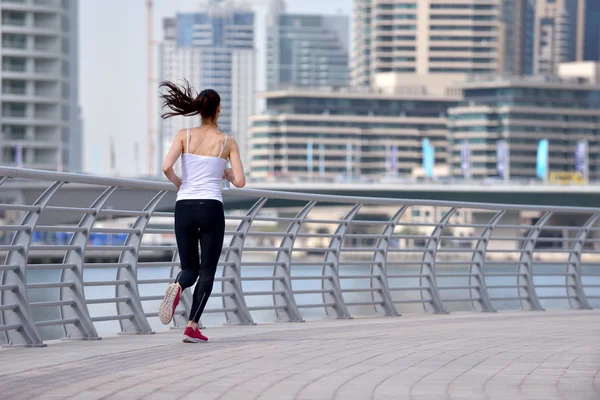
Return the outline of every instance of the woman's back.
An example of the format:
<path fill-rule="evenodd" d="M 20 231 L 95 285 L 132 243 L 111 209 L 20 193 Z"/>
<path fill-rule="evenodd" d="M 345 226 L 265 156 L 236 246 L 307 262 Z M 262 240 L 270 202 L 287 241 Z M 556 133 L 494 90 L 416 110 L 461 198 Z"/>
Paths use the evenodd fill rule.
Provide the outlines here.
<path fill-rule="evenodd" d="M 222 201 L 222 195 L 221 182 L 227 162 L 227 136 L 212 127 L 201 127 L 187 130 L 185 143 L 183 143 L 182 162 L 182 182 L 177 195 L 177 200 L 200 199 L 212 199 Z"/>

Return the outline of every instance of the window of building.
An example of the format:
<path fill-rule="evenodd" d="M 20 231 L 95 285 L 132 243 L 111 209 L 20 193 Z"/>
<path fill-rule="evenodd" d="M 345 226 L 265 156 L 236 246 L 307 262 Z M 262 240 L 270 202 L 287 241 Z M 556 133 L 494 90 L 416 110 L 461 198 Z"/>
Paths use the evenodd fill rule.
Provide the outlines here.
<path fill-rule="evenodd" d="M 9 94 L 26 94 L 26 81 L 22 80 L 15 80 L 4 79 L 2 82 L 2 93 Z"/>
<path fill-rule="evenodd" d="M 2 25 L 13 26 L 25 26 L 26 22 L 26 13 L 20 11 L 2 10 Z"/>
<path fill-rule="evenodd" d="M 21 118 L 26 116 L 26 103 L 14 103 L 4 102 L 2 105 L 2 114 L 4 117 Z"/>
<path fill-rule="evenodd" d="M 2 47 L 14 49 L 26 49 L 26 39 L 27 41 L 26 35 L 18 34 L 4 33 L 2 36 Z"/>
<path fill-rule="evenodd" d="M 2 58 L 2 68 L 4 71 L 19 72 L 26 72 L 26 58 L 22 57 L 12 57 L 6 56 Z"/>
<path fill-rule="evenodd" d="M 4 136 L 8 139 L 17 140 L 24 140 L 26 135 L 26 130 L 25 126 L 13 125 L 3 125 L 2 128 L 2 132 Z"/>

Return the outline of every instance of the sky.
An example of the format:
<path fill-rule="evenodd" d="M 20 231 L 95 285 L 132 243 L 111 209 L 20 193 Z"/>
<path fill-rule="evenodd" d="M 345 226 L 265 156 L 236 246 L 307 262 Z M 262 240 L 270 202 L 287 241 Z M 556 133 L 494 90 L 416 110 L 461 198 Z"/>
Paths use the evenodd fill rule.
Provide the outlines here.
<path fill-rule="evenodd" d="M 147 122 L 147 62 L 146 13 L 145 0 L 79 0 L 79 92 L 84 134 L 84 171 L 101 175 L 138 176 L 147 170 L 146 152 Z M 351 16 L 352 0 L 287 0 L 287 12 L 326 14 L 341 14 Z M 162 40 L 162 22 L 164 18 L 173 16 L 178 12 L 202 10 L 202 0 L 154 0 L 154 41 Z M 265 79 L 264 54 L 266 40 L 264 25 L 268 0 L 250 0 L 255 6 L 255 44 L 257 51 L 257 91 L 264 90 Z M 110 152 L 110 140 L 114 141 L 116 166 L 115 171 L 111 171 Z M 159 110 L 155 100 L 154 127 L 158 128 Z M 136 161 L 136 146 L 139 146 L 139 162 Z M 155 77 L 159 73 L 155 67 Z"/>

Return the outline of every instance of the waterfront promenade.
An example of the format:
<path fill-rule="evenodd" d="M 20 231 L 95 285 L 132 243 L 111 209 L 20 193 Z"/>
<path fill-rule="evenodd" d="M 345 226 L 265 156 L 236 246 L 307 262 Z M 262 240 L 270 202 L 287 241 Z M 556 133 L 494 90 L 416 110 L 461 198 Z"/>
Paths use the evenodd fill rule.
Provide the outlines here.
<path fill-rule="evenodd" d="M 0 350 L 0 398 L 5 399 L 336 399 L 589 399 L 600 399 L 600 311 L 571 311 L 479 313 L 466 313 L 341 320 L 323 320 L 301 323 L 279 323 L 211 328 L 204 331 L 211 338 L 207 344 L 190 345 L 182 343 L 180 330 L 147 335 L 108 336 L 99 341 L 48 341 L 48 347 L 35 349 L 17 348 Z"/>

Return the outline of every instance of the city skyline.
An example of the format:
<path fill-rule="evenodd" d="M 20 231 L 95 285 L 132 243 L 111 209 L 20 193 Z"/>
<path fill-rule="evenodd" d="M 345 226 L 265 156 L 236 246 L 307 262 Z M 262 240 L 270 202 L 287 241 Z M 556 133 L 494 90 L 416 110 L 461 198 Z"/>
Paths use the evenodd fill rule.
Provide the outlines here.
<path fill-rule="evenodd" d="M 84 134 L 84 148 L 82 157 L 85 163 L 82 169 L 72 164 L 64 167 L 72 170 L 105 174 L 115 173 L 122 176 L 134 176 L 146 173 L 147 115 L 146 43 L 147 39 L 146 30 L 145 1 L 118 3 L 114 0 L 108 0 L 100 5 L 93 2 L 84 2 L 79 11 L 80 20 L 79 81 L 79 92 Z M 159 107 L 157 99 L 160 75 L 158 45 L 163 38 L 162 21 L 166 18 L 172 18 L 179 13 L 198 12 L 206 8 L 202 0 L 182 0 L 175 3 L 164 0 L 154 0 L 154 15 L 155 71 L 152 85 L 155 89 L 153 114 L 155 139 L 155 154 L 159 154 Z M 232 0 L 232 5 L 252 3 L 255 14 L 255 48 L 258 54 L 257 71 L 253 74 L 258 94 L 266 88 L 266 49 L 268 45 L 265 24 L 270 0 Z M 286 12 L 291 14 L 340 15 L 350 19 L 351 11 L 361 1 L 340 0 L 327 3 L 330 8 L 321 7 L 315 13 L 311 1 L 286 1 Z M 382 76 L 383 80 L 374 86 L 379 89 L 392 93 L 402 89 L 405 84 L 404 77 Z M 594 49 L 593 43 L 597 38 L 592 35 L 582 37 L 579 33 L 577 49 L 587 45 L 588 52 Z M 393 20 L 410 16 L 410 9 L 405 6 L 411 2 L 406 2 L 391 15 Z M 384 12 L 382 22 L 387 20 L 390 1 L 380 0 L 372 4 Z M 264 111 L 264 99 L 248 99 L 256 104 L 255 111 L 257 115 Z M 464 19 L 463 15 L 453 15 L 460 10 L 454 10 L 452 18 L 442 14 L 429 17 L 433 19 Z M 100 28 L 107 19 L 111 20 L 114 28 L 99 35 Z M 449 8 L 453 0 L 436 0 L 436 8 Z M 562 0 L 566 4 L 591 4 L 585 0 Z M 153 169 L 158 170 L 161 160 L 157 159 Z M 73 143 L 64 142 L 64 152 L 68 145 Z M 70 112 L 71 117 L 79 114 Z M 596 10 L 589 9 L 591 15 Z M 522 28 L 514 27 L 515 32 Z M 465 28 L 457 25 L 453 28 Z M 112 156 L 111 148 L 115 149 Z"/>
<path fill-rule="evenodd" d="M 110 137 L 117 141 L 115 148 L 115 165 L 119 176 L 135 176 L 146 172 L 145 142 L 147 133 L 146 112 L 147 89 L 146 70 L 146 25 L 145 2 L 141 0 L 123 2 L 119 0 L 105 0 L 101 2 L 80 2 L 80 96 L 84 129 L 84 171 L 106 175 L 111 174 Z M 318 14 L 340 14 L 350 16 L 353 0 L 331 0 L 326 3 L 316 0 L 287 0 L 287 11 L 295 13 Z M 154 0 L 154 41 L 159 42 L 162 38 L 162 22 L 164 18 L 172 17 L 178 12 L 200 11 L 201 0 L 179 0 L 176 6 L 169 0 Z M 256 1 L 255 11 L 257 21 L 255 46 L 257 50 L 257 91 L 265 90 L 265 48 L 266 40 L 264 22 L 268 10 L 265 1 Z M 155 100 L 155 131 L 159 128 L 159 110 Z M 112 20 L 111 29 L 106 29 L 106 20 Z M 140 162 L 136 162 L 137 152 Z"/>
<path fill-rule="evenodd" d="M 227 134 L 236 138 L 241 150 L 242 162 L 246 165 L 249 154 L 247 143 L 249 119 L 255 113 L 256 81 L 256 56 L 254 28 L 254 13 L 248 7 L 225 7 L 216 2 L 204 11 L 177 14 L 164 20 L 164 37 L 160 46 L 160 66 L 158 72 L 161 81 L 181 82 L 184 78 L 199 91 L 206 88 L 216 90 L 221 96 L 221 109 L 218 126 Z M 160 174 L 160 163 L 170 147 L 174 136 L 179 130 L 193 127 L 198 124 L 198 117 L 178 116 L 161 121 L 159 128 L 158 149 L 154 172 Z"/>

